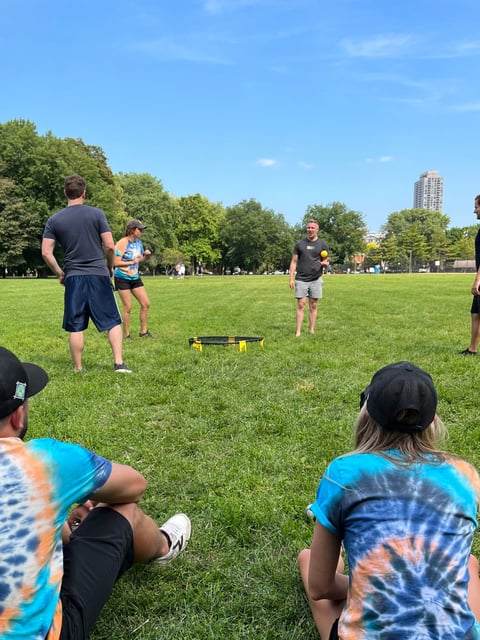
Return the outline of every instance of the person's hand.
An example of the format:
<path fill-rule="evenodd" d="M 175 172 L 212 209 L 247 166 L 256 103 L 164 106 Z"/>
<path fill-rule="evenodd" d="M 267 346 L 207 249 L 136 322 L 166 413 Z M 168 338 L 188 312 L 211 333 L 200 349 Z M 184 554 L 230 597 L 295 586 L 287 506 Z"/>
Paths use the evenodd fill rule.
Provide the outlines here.
<path fill-rule="evenodd" d="M 59 283 L 60 285 L 64 285 L 65 274 L 62 270 L 61 272 L 58 276 Z"/>
<path fill-rule="evenodd" d="M 471 291 L 474 296 L 478 296 L 480 295 L 479 284 L 480 284 L 476 279 L 473 284 L 471 290 Z"/>
<path fill-rule="evenodd" d="M 72 532 L 80 525 L 83 520 L 90 512 L 95 506 L 94 502 L 88 499 L 85 503 L 81 504 L 74 508 L 67 519 L 67 523 L 69 527 Z"/>
<path fill-rule="evenodd" d="M 294 279 L 290 279 L 289 284 L 290 289 L 294 289 L 295 284 Z"/>
<path fill-rule="evenodd" d="M 144 257 L 148 257 L 150 256 L 152 252 L 148 249 L 145 249 L 144 252 Z"/>

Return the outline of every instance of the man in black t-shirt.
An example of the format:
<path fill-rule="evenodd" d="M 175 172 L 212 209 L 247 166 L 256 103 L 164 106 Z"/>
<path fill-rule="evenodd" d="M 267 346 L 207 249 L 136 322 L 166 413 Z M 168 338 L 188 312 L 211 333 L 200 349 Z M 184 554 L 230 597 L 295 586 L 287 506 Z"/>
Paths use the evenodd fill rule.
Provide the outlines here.
<path fill-rule="evenodd" d="M 319 225 L 315 220 L 309 220 L 306 227 L 307 237 L 299 241 L 295 245 L 289 271 L 289 285 L 291 289 L 295 289 L 295 297 L 297 301 L 296 324 L 296 337 L 300 336 L 307 296 L 309 299 L 309 333 L 314 334 L 317 314 L 317 304 L 322 295 L 323 282 L 322 277 L 323 269 L 329 265 L 328 253 L 329 249 L 327 243 L 318 237 Z"/>
<path fill-rule="evenodd" d="M 464 350 L 460 352 L 461 355 L 468 356 L 476 356 L 480 340 L 480 228 L 475 239 L 475 256 L 477 273 L 471 288 L 471 292 L 473 295 L 471 310 L 471 338 L 469 346 Z M 478 220 L 480 220 L 480 195 L 477 195 L 474 202 L 474 212 Z"/>

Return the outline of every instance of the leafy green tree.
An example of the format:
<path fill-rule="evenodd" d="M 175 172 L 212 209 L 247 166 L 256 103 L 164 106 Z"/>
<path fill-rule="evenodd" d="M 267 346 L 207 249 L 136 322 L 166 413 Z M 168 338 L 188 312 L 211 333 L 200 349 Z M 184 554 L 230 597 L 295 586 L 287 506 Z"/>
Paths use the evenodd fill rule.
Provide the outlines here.
<path fill-rule="evenodd" d="M 122 198 L 125 211 L 122 222 L 122 227 L 118 237 L 124 236 L 126 222 L 130 219 L 140 219 L 147 227 L 144 236 L 144 244 L 153 252 L 148 264 L 154 266 L 165 247 L 175 247 L 177 243 L 175 228 L 180 218 L 180 209 L 177 199 L 165 191 L 160 180 L 147 173 L 119 173 L 117 177 L 122 191 Z"/>
<path fill-rule="evenodd" d="M 446 234 L 448 243 L 447 250 L 448 258 L 452 260 L 458 259 L 462 260 L 475 259 L 475 254 L 474 241 L 479 227 L 471 225 L 473 226 L 461 227 L 462 228 L 456 227 L 447 230 Z"/>
<path fill-rule="evenodd" d="M 410 272 L 427 258 L 428 250 L 427 244 L 423 236 L 417 223 L 413 223 L 402 231 L 399 236 L 399 243 L 405 257 L 408 261 L 408 270 Z"/>
<path fill-rule="evenodd" d="M 275 260 L 275 255 L 270 245 L 274 242 L 273 234 L 279 229 L 274 212 L 269 209 L 263 209 L 262 205 L 254 199 L 241 202 L 226 209 L 225 223 L 220 235 L 224 247 L 223 260 L 224 268 L 232 270 L 238 268 L 250 272 L 256 272 L 265 268 L 268 260 Z M 292 246 L 288 246 L 288 251 L 291 257 Z"/>
<path fill-rule="evenodd" d="M 420 261 L 428 261 L 433 265 L 435 261 L 442 259 L 442 255 L 446 253 L 448 244 L 446 232 L 450 219 L 447 215 L 440 212 L 423 209 L 407 209 L 391 213 L 383 227 L 387 237 L 394 234 L 400 243 L 399 249 L 400 253 L 407 254 L 410 260 L 410 250 L 417 267 Z M 424 239 L 421 247 L 418 238 L 414 243 L 416 248 L 410 246 L 406 246 L 402 239 L 406 238 L 411 246 L 412 238 L 408 231 L 414 224 L 415 231 Z"/>
<path fill-rule="evenodd" d="M 37 237 L 41 232 L 41 227 L 39 216 L 26 210 L 23 201 L 18 195 L 16 186 L 10 178 L 0 177 L 0 266 L 2 270 L 2 278 L 6 274 L 5 269 L 11 271 L 18 267 L 27 265 L 26 251 L 30 245 L 32 236 Z"/>
<path fill-rule="evenodd" d="M 173 271 L 175 267 L 178 263 L 185 262 L 185 257 L 179 249 L 167 247 L 162 252 L 159 259 L 159 264 L 165 268 L 166 275 L 170 275 Z"/>
<path fill-rule="evenodd" d="M 348 209 L 344 203 L 334 202 L 326 206 L 320 205 L 310 205 L 307 209 L 303 219 L 303 227 L 305 227 L 308 220 L 313 219 L 319 223 L 319 237 L 323 238 L 329 246 L 331 262 L 342 261 L 346 263 L 350 261 L 351 256 L 360 253 L 365 253 L 365 244 L 364 237 L 366 229 L 366 225 L 361 213 Z"/>
<path fill-rule="evenodd" d="M 266 231 L 267 241 L 267 247 L 264 256 L 264 265 L 267 272 L 274 270 L 288 271 L 289 266 L 291 259 L 295 238 L 292 227 L 287 222 L 282 214 L 274 214 Z"/>
<path fill-rule="evenodd" d="M 199 261 L 204 265 L 212 267 L 220 261 L 221 255 L 219 232 L 220 226 L 222 225 L 225 213 L 223 206 L 219 203 L 213 203 L 200 194 L 196 194 L 178 198 L 178 202 L 180 210 L 180 219 L 177 229 L 177 237 L 180 250 L 190 264 L 193 274 Z"/>
<path fill-rule="evenodd" d="M 395 269 L 400 260 L 400 253 L 399 244 L 396 235 L 392 233 L 383 238 L 379 246 L 379 254 L 384 270 Z"/>
<path fill-rule="evenodd" d="M 22 241 L 23 253 L 16 259 L 26 261 L 31 266 L 43 265 L 40 253 L 41 235 L 45 222 L 50 215 L 65 205 L 65 198 L 63 192 L 63 181 L 67 175 L 79 173 L 87 180 L 87 203 L 102 208 L 113 227 L 118 215 L 122 215 L 123 209 L 120 186 L 107 164 L 105 155 L 99 147 L 88 146 L 81 141 L 69 138 L 62 140 L 49 133 L 39 137 L 34 123 L 23 120 L 14 120 L 0 125 L 0 157 L 2 161 L 0 169 L 0 176 L 9 179 L 16 187 L 6 195 L 14 194 L 16 205 L 21 201 L 21 210 L 32 230 L 25 247 Z"/>

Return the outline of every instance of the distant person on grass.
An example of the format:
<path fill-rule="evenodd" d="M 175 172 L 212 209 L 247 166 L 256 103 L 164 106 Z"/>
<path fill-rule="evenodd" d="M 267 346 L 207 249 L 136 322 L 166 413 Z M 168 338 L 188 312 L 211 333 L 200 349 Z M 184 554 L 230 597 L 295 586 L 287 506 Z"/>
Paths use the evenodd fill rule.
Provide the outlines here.
<path fill-rule="evenodd" d="M 131 340 L 130 327 L 132 300 L 132 294 L 140 304 L 140 312 L 139 316 L 140 324 L 139 338 L 155 338 L 148 329 L 148 317 L 150 302 L 144 285 L 139 273 L 139 264 L 144 262 L 151 254 L 150 249 L 145 249 L 141 240 L 143 232 L 146 227 L 137 218 L 127 222 L 125 236 L 115 244 L 114 278 L 115 288 L 119 294 L 123 306 L 122 314 L 124 339 Z"/>
<path fill-rule="evenodd" d="M 123 361 L 121 319 L 113 290 L 112 282 L 114 259 L 114 243 L 112 234 L 104 213 L 100 209 L 85 205 L 86 191 L 85 179 L 78 175 L 73 175 L 66 178 L 64 184 L 64 193 L 68 202 L 67 206 L 49 218 L 44 229 L 42 244 L 42 257 L 50 268 L 58 277 L 60 284 L 65 285 L 63 329 L 70 333 L 69 341 L 71 355 L 75 371 L 83 371 L 82 359 L 84 347 L 84 333 L 91 318 L 99 332 L 107 331 L 114 358 L 114 371 L 120 373 L 132 373 Z M 63 270 L 59 265 L 54 255 L 56 241 L 61 245 L 64 255 Z"/>
<path fill-rule="evenodd" d="M 309 220 L 306 227 L 307 237 L 299 241 L 295 244 L 289 270 L 289 283 L 290 289 L 295 289 L 295 296 L 297 300 L 296 323 L 296 336 L 300 337 L 307 297 L 309 298 L 309 333 L 314 334 L 317 315 L 318 300 L 322 298 L 322 292 L 323 284 L 322 275 L 324 268 L 328 267 L 329 263 L 328 253 L 329 249 L 327 243 L 322 239 L 318 238 L 319 224 L 314 220 Z M 320 255 L 322 251 L 328 252 L 325 258 Z"/>
<path fill-rule="evenodd" d="M 315 502 L 310 507 L 316 519 L 311 549 L 301 551 L 298 558 L 299 567 L 316 625 L 322 640 L 356 639 L 413 640 L 476 639 L 480 638 L 480 584 L 477 559 L 470 553 L 477 524 L 476 520 L 480 488 L 480 480 L 476 470 L 468 462 L 438 450 L 445 429 L 436 414 L 437 394 L 430 375 L 407 361 L 380 368 L 361 397 L 361 409 L 356 423 L 354 452 L 336 459 L 328 466 L 319 485 Z M 343 572 L 342 544 L 348 561 L 348 576 Z"/>
<path fill-rule="evenodd" d="M 480 342 L 480 228 L 475 236 L 475 257 L 477 273 L 471 288 L 471 292 L 473 295 L 471 310 L 471 337 L 469 346 L 464 350 L 459 353 L 465 356 L 476 356 Z M 477 220 L 480 220 L 480 195 L 477 195 L 474 202 L 474 210 Z"/>
<path fill-rule="evenodd" d="M 49 380 L 46 372 L 35 364 L 21 363 L 11 351 L 0 346 L 0 509 L 1 515 L 0 594 L 0 638 L 39 640 L 85 640 L 89 635 L 117 580 L 136 562 L 154 561 L 160 565 L 166 565 L 184 550 L 190 537 L 191 527 L 188 517 L 177 513 L 160 527 L 137 506 L 146 489 L 145 478 L 132 467 L 114 463 L 78 445 L 47 438 L 24 441 L 28 420 L 28 398 L 42 390 Z M 71 507 L 78 503 L 77 507 L 69 514 Z"/>

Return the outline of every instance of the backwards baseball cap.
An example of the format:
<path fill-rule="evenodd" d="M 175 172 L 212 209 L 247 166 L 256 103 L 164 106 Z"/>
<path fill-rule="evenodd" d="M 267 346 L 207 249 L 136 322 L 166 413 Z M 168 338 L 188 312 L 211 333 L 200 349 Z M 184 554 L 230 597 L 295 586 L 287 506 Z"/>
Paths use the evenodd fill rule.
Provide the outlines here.
<path fill-rule="evenodd" d="M 418 367 L 409 362 L 404 361 L 385 366 L 374 374 L 370 384 L 361 395 L 361 407 L 366 401 L 366 408 L 369 415 L 384 429 L 391 432 L 416 433 L 423 431 L 431 424 L 435 417 L 437 405 L 437 393 L 430 375 Z"/>
<path fill-rule="evenodd" d="M 143 230 L 147 228 L 145 224 L 144 226 L 138 219 L 133 219 L 128 222 L 126 228 L 129 229 L 137 229 Z"/>
<path fill-rule="evenodd" d="M 19 359 L 10 351 L 4 347 L 0 347 L 0 419 L 9 415 L 25 402 L 26 399 L 36 394 L 44 388 L 48 381 L 48 375 L 42 368 L 36 365 L 28 363 L 21 363 Z"/>

